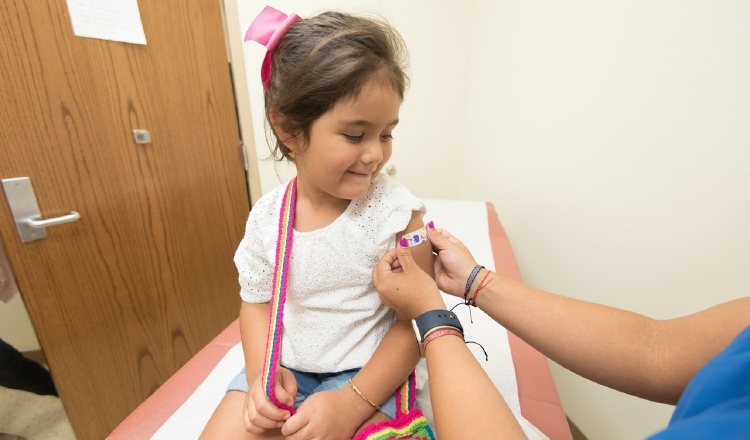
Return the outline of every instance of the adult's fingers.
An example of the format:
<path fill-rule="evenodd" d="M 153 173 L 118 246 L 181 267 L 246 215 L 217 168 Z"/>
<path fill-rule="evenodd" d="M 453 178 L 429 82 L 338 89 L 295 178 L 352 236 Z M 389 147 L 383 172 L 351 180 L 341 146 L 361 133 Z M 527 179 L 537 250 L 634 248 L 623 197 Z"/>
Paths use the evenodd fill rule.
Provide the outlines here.
<path fill-rule="evenodd" d="M 378 264 L 382 264 L 383 266 L 382 270 L 385 272 L 390 272 L 395 268 L 400 266 L 398 260 L 397 249 L 394 248 L 387 251 L 380 260 Z"/>
<path fill-rule="evenodd" d="M 396 253 L 398 258 L 398 262 L 405 272 L 411 270 L 415 267 L 419 268 L 413 257 L 411 249 L 408 245 L 408 241 L 406 239 L 402 238 L 396 248 Z"/>
<path fill-rule="evenodd" d="M 444 229 L 440 228 L 428 227 L 426 229 L 428 237 L 432 245 L 434 250 L 438 252 L 445 249 L 458 241 L 450 232 Z"/>
<path fill-rule="evenodd" d="M 390 250 L 386 252 L 386 253 L 378 262 L 372 273 L 373 281 L 376 286 L 378 285 L 379 279 L 386 279 L 392 273 L 393 269 L 393 265 L 397 263 L 398 259 L 395 248 Z"/>

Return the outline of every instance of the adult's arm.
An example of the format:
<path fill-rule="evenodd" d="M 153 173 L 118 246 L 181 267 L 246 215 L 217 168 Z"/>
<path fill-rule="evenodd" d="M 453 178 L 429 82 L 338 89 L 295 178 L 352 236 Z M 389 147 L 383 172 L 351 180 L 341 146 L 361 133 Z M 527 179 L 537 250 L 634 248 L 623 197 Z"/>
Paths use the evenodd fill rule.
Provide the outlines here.
<path fill-rule="evenodd" d="M 506 403 L 490 379 L 460 338 L 452 335 L 436 338 L 426 346 L 426 353 L 431 399 L 437 434 L 440 439 L 526 439 L 523 431 Z M 373 273 L 373 278 L 383 302 L 399 311 L 406 318 L 414 318 L 429 310 L 443 309 L 444 305 L 434 280 L 417 266 L 413 258 L 411 248 L 399 246 L 389 252 L 381 259 Z"/>
<path fill-rule="evenodd" d="M 606 386 L 640 397 L 664 403 L 676 403 L 688 383 L 698 370 L 727 346 L 750 322 L 750 296 L 734 300 L 687 316 L 665 320 L 657 320 L 635 313 L 547 292 L 491 273 L 492 281 L 481 290 L 476 298 L 476 305 L 498 322 L 549 358 L 575 373 Z M 468 274 L 476 263 L 468 249 L 457 239 L 444 230 L 428 228 L 428 236 L 437 252 L 436 277 L 439 287 L 446 293 L 462 296 Z M 483 269 L 476 278 L 481 280 L 487 273 Z M 472 296 L 478 284 L 474 283 Z"/>

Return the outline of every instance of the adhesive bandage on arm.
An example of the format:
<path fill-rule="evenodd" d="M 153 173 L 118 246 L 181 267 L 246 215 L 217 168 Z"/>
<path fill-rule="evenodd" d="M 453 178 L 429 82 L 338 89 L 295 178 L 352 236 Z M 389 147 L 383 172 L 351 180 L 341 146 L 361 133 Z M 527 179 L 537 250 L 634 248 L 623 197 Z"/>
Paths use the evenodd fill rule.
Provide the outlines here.
<path fill-rule="evenodd" d="M 428 239 L 425 228 L 423 227 L 416 231 L 404 234 L 402 237 L 402 240 L 406 240 L 408 247 L 416 246 L 428 241 Z"/>

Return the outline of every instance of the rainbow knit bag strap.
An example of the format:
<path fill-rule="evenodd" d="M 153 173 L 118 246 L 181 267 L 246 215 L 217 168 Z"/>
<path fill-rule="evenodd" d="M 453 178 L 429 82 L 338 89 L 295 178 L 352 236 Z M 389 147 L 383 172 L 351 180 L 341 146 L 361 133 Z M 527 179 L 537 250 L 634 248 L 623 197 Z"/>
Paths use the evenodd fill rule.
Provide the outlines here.
<path fill-rule="evenodd" d="M 268 336 L 264 361 L 262 377 L 262 385 L 266 396 L 276 406 L 283 409 L 289 410 L 291 414 L 295 413 L 295 409 L 280 402 L 274 394 L 274 380 L 279 362 L 281 347 L 281 338 L 283 327 L 283 313 L 289 275 L 289 266 L 292 243 L 294 218 L 296 201 L 297 179 L 295 178 L 288 184 L 282 200 L 280 212 L 278 236 L 274 274 L 271 294 Z"/>
<path fill-rule="evenodd" d="M 295 413 L 295 409 L 280 402 L 274 394 L 274 380 L 279 362 L 281 347 L 281 336 L 283 329 L 283 312 L 290 269 L 289 265 L 291 252 L 297 188 L 297 180 L 295 177 L 287 186 L 281 203 L 275 265 L 270 304 L 269 328 L 262 377 L 262 385 L 267 398 L 278 407 Z M 373 440 L 406 439 L 434 440 L 434 435 L 426 419 L 420 409 L 414 407 L 416 396 L 415 372 L 412 372 L 408 380 L 402 384 L 396 397 L 397 415 L 394 419 L 373 424 L 361 431 L 353 440 Z"/>
<path fill-rule="evenodd" d="M 427 420 L 420 409 L 414 407 L 416 399 L 416 387 L 415 372 L 412 372 L 408 379 L 400 387 L 396 396 L 396 405 L 399 412 L 394 419 L 373 424 L 360 431 L 352 440 L 378 440 L 401 439 L 430 440 L 434 440 L 435 436 Z"/>

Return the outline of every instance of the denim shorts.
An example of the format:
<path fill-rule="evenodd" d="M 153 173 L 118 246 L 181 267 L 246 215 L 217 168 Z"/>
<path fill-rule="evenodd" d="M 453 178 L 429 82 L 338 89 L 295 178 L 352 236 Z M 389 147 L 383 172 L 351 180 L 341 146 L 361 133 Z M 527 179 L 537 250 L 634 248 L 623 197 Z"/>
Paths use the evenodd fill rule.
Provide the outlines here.
<path fill-rule="evenodd" d="M 292 372 L 296 380 L 298 392 L 295 398 L 294 409 L 298 408 L 305 399 L 314 393 L 324 391 L 337 390 L 349 385 L 348 381 L 355 376 L 359 369 L 354 369 L 336 373 L 312 373 L 302 372 L 288 368 L 287 369 Z M 245 368 L 243 367 L 242 371 L 232 379 L 226 391 L 235 391 L 248 392 L 248 387 Z M 380 405 L 379 411 L 394 419 L 396 414 L 395 391 L 384 404 Z"/>

